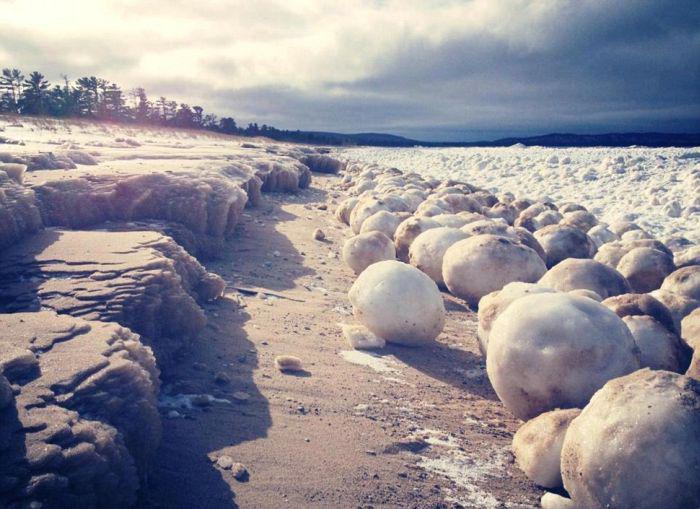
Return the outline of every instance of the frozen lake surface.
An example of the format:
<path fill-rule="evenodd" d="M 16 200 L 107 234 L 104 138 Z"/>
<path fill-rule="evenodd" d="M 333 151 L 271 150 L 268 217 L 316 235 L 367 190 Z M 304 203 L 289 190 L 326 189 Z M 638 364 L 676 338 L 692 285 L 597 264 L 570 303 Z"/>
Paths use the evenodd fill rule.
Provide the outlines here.
<path fill-rule="evenodd" d="M 356 148 L 342 150 L 344 156 L 355 161 L 394 167 L 441 179 L 448 178 L 464 180 L 494 192 L 512 192 L 516 197 L 539 199 L 545 196 L 558 204 L 574 202 L 584 205 L 602 221 L 610 223 L 616 220 L 632 220 L 661 240 L 682 236 L 696 243 L 700 243 L 700 148 L 552 148 L 515 146 L 500 148 Z"/>

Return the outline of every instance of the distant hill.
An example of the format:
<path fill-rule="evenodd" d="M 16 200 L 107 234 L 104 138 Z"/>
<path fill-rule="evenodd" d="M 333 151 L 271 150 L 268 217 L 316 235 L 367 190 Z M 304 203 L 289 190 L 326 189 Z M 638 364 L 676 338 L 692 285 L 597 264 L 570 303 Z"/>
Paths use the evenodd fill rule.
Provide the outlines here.
<path fill-rule="evenodd" d="M 687 147 L 700 146 L 700 133 L 622 133 L 588 134 L 556 133 L 537 136 L 503 138 L 491 141 L 461 142 L 429 142 L 411 139 L 389 134 L 370 133 L 345 134 L 329 132 L 305 131 L 278 131 L 279 136 L 266 136 L 281 140 L 345 146 L 363 145 L 368 146 L 407 147 L 419 146 L 426 147 L 504 147 L 520 144 L 527 146 L 566 147 L 592 147 L 596 146 L 611 147 L 645 146 L 650 147 Z"/>
<path fill-rule="evenodd" d="M 616 147 L 626 147 L 634 145 L 652 147 L 668 147 L 672 146 L 685 147 L 700 146 L 700 133 L 613 133 L 586 135 L 553 133 L 539 136 L 516 138 L 505 138 L 489 142 L 479 142 L 476 146 L 509 146 L 519 143 L 529 146 L 566 147 L 591 147 L 595 146 Z"/>

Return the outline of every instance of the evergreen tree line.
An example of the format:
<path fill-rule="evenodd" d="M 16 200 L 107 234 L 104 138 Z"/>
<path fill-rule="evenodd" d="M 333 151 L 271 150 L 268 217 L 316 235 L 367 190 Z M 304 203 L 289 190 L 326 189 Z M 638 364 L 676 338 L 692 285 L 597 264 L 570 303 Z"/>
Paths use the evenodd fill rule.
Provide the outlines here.
<path fill-rule="evenodd" d="M 117 84 L 94 76 L 78 78 L 74 83 L 64 75 L 62 84 L 51 84 L 42 73 L 35 71 L 26 76 L 18 69 L 4 68 L 0 77 L 0 113 L 65 118 L 82 118 L 144 125 L 167 126 L 209 130 L 227 134 L 250 136 L 263 136 L 283 140 L 338 144 L 336 139 L 323 133 L 280 130 L 264 124 L 251 123 L 244 127 L 239 127 L 233 117 L 219 117 L 213 114 L 205 114 L 203 108 L 173 101 L 161 96 L 154 100 L 149 99 L 144 88 L 138 87 L 126 92 Z"/>

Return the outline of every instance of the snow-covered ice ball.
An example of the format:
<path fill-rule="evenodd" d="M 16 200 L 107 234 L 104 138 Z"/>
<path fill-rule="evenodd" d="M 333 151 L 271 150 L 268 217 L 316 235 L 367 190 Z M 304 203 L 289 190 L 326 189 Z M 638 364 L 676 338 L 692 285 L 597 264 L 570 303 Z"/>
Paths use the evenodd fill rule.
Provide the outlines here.
<path fill-rule="evenodd" d="M 581 230 L 587 232 L 592 228 L 598 224 L 597 218 L 591 213 L 587 211 L 580 210 L 571 212 L 565 214 L 560 223 L 565 226 L 570 226 Z"/>
<path fill-rule="evenodd" d="M 587 212 L 587 208 L 585 206 L 572 202 L 568 202 L 563 204 L 559 207 L 559 211 L 563 214 L 567 214 L 572 212 L 581 211 Z"/>
<path fill-rule="evenodd" d="M 619 236 L 620 236 L 626 232 L 632 230 L 637 230 L 642 228 L 640 226 L 633 222 L 621 220 L 622 221 L 615 221 L 611 223 L 608 227 L 612 232 Z"/>
<path fill-rule="evenodd" d="M 507 224 L 512 225 L 519 214 L 519 212 L 514 206 L 503 203 L 498 203 L 493 206 L 489 208 L 485 208 L 483 212 L 486 217 L 493 218 L 500 218 L 506 221 Z"/>
<path fill-rule="evenodd" d="M 428 217 L 418 216 L 413 216 L 406 219 L 400 223 L 395 232 L 394 237 L 397 259 L 404 261 L 408 261 L 408 255 L 410 247 L 417 236 L 429 229 L 440 227 L 440 223 Z"/>
<path fill-rule="evenodd" d="M 533 221 L 536 231 L 547 226 L 554 225 L 558 224 L 563 218 L 562 214 L 555 210 L 546 210 L 536 216 Z"/>
<path fill-rule="evenodd" d="M 672 333 L 677 334 L 679 330 L 671 312 L 664 304 L 649 294 L 638 294 L 630 293 L 607 298 L 601 303 L 609 308 L 621 318 L 628 316 L 650 316 Z"/>
<path fill-rule="evenodd" d="M 700 308 L 697 308 L 682 319 L 680 332 L 683 340 L 689 347 L 695 350 L 700 350 Z"/>
<path fill-rule="evenodd" d="M 502 192 L 497 194 L 498 201 L 504 204 L 513 204 L 511 203 L 515 201 L 515 195 L 511 192 Z"/>
<path fill-rule="evenodd" d="M 620 238 L 610 230 L 604 225 L 600 224 L 591 228 L 587 233 L 589 235 L 599 249 L 603 244 L 617 240 Z"/>
<path fill-rule="evenodd" d="M 522 212 L 532 205 L 533 205 L 532 201 L 527 199 L 517 199 L 512 202 L 513 206 L 518 210 Z"/>
<path fill-rule="evenodd" d="M 591 290 L 587 289 L 575 289 L 567 292 L 572 295 L 589 298 L 597 302 L 602 302 L 603 298 L 595 292 Z"/>
<path fill-rule="evenodd" d="M 386 260 L 393 260 L 395 257 L 395 248 L 393 242 L 384 234 L 377 231 L 361 234 L 350 238 L 345 243 L 343 247 L 342 254 L 343 261 L 358 275 L 362 272 L 370 265 L 374 263 Z"/>
<path fill-rule="evenodd" d="M 410 205 L 398 194 L 386 193 L 381 196 L 381 199 L 388 208 L 389 212 L 406 212 L 410 210 Z"/>
<path fill-rule="evenodd" d="M 419 270 L 407 264 L 396 261 L 383 261 L 370 266 L 356 279 L 349 292 L 349 298 L 356 318 L 373 333 L 389 342 L 410 346 L 416 346 L 433 341 L 441 332 L 445 323 L 445 310 L 442 297 L 436 284 L 429 277 Z"/>
<path fill-rule="evenodd" d="M 573 503 L 574 502 L 570 499 L 562 496 L 555 493 L 547 492 L 541 498 L 540 504 L 542 509 L 581 509 Z"/>
<path fill-rule="evenodd" d="M 372 180 L 368 179 L 359 179 L 355 184 L 352 190 L 352 194 L 357 196 L 365 192 L 372 190 L 376 186 L 376 182 Z"/>
<path fill-rule="evenodd" d="M 694 310 L 700 307 L 700 300 L 692 299 L 682 295 L 677 294 L 667 290 L 660 289 L 649 293 L 653 297 L 663 304 L 670 312 L 677 330 L 681 330 L 681 323 L 684 317 L 691 313 Z"/>
<path fill-rule="evenodd" d="M 439 223 L 440 225 L 445 227 L 460 228 L 468 222 L 466 218 L 463 217 L 456 214 L 441 214 L 439 215 L 433 216 L 430 218 Z"/>
<path fill-rule="evenodd" d="M 350 215 L 353 209 L 358 203 L 359 199 L 355 197 L 351 197 L 342 201 L 338 206 L 335 212 L 335 217 L 342 223 L 349 225 L 350 223 Z"/>
<path fill-rule="evenodd" d="M 594 259 L 612 267 L 616 268 L 623 256 L 633 249 L 641 247 L 646 247 L 658 250 L 672 256 L 672 252 L 661 242 L 654 239 L 638 239 L 640 240 L 616 241 L 612 241 L 602 245 L 595 255 Z"/>
<path fill-rule="evenodd" d="M 465 225 L 470 223 L 487 219 L 483 214 L 472 212 L 467 212 L 463 211 L 457 213 L 458 216 L 466 220 Z"/>
<path fill-rule="evenodd" d="M 687 366 L 687 353 L 677 334 L 673 333 L 652 317 L 645 315 L 629 315 L 622 318 L 630 330 L 640 351 L 640 367 L 648 367 L 652 369 L 680 372 Z"/>
<path fill-rule="evenodd" d="M 423 194 L 418 191 L 412 191 L 401 194 L 401 198 L 408 204 L 410 212 L 414 212 L 420 204 L 424 201 L 425 197 Z"/>
<path fill-rule="evenodd" d="M 668 372 L 644 369 L 610 381 L 592 397 L 591 401 L 571 423 L 566 434 L 562 450 L 561 467 L 564 487 L 570 495 L 576 507 L 591 509 L 615 508 L 620 509 L 683 509 L 700 507 L 700 393 L 700 383 L 686 376 Z"/>
<path fill-rule="evenodd" d="M 524 420 L 557 408 L 581 408 L 587 403 L 592 394 L 610 379 L 627 374 L 639 368 L 638 350 L 629 329 L 616 314 L 594 300 L 563 293 L 544 293 L 518 298 L 496 319 L 489 336 L 487 356 L 487 372 L 493 387 L 501 400 L 514 415 Z"/>
<path fill-rule="evenodd" d="M 374 214 L 382 210 L 389 210 L 389 208 L 383 200 L 373 197 L 366 197 L 359 200 L 350 213 L 350 225 L 354 233 L 360 233 L 362 223 L 368 218 Z"/>
<path fill-rule="evenodd" d="M 590 258 L 595 254 L 596 248 L 594 243 L 590 237 L 584 232 L 576 228 L 558 225 L 550 225 L 536 231 L 534 235 L 546 253 L 547 259 L 547 267 L 552 267 L 563 260 L 569 258 Z"/>
<path fill-rule="evenodd" d="M 674 262 L 677 268 L 680 268 L 692 265 L 700 265 L 700 245 L 692 246 L 674 255 Z"/>
<path fill-rule="evenodd" d="M 537 284 L 564 292 L 579 289 L 587 289 L 592 291 L 603 298 L 631 292 L 631 288 L 627 281 L 617 270 L 594 260 L 588 259 L 569 258 L 562 261 L 550 269 L 540 280 Z"/>
<path fill-rule="evenodd" d="M 675 271 L 665 278 L 661 286 L 661 290 L 666 290 L 691 299 L 700 300 L 700 265 L 694 265 L 681 268 Z"/>
<path fill-rule="evenodd" d="M 442 197 L 442 200 L 449 204 L 451 211 L 456 212 L 463 211 L 480 213 L 483 207 L 475 198 L 469 195 L 461 194 L 447 194 Z"/>
<path fill-rule="evenodd" d="M 519 226 L 525 228 L 533 233 L 537 229 L 537 225 L 535 223 L 535 218 L 540 214 L 552 209 L 552 208 L 542 203 L 534 203 L 522 210 L 514 222 L 514 226 Z"/>
<path fill-rule="evenodd" d="M 451 208 L 443 208 L 431 201 L 426 200 L 418 206 L 415 212 L 415 216 L 430 217 L 443 214 L 451 214 L 452 212 Z"/>
<path fill-rule="evenodd" d="M 395 231 L 399 224 L 400 220 L 397 214 L 384 210 L 382 210 L 368 217 L 362 224 L 360 231 L 361 234 L 373 231 L 378 231 L 384 234 L 391 239 L 393 239 Z"/>
<path fill-rule="evenodd" d="M 644 230 L 639 229 L 637 230 L 631 230 L 626 232 L 621 235 L 621 240 L 625 241 L 638 240 L 649 239 L 653 239 L 652 235 Z"/>
<path fill-rule="evenodd" d="M 672 273 L 675 269 L 672 258 L 668 254 L 652 248 L 646 247 L 639 247 L 631 250 L 621 258 L 617 265 L 617 269 L 628 281 L 634 292 L 641 293 L 647 293 L 659 288 L 667 276 Z"/>
<path fill-rule="evenodd" d="M 495 320 L 509 305 L 517 299 L 528 295 L 540 293 L 554 293 L 555 290 L 531 283 L 517 282 L 513 282 L 506 285 L 501 289 L 490 293 L 481 298 L 478 305 L 478 319 L 477 336 L 481 353 L 486 356 L 487 350 L 489 335 Z"/>
<path fill-rule="evenodd" d="M 484 295 L 502 288 L 508 283 L 516 281 L 535 282 L 547 271 L 542 260 L 535 251 L 512 239 L 501 236 L 488 234 L 475 236 L 460 241 L 452 245 L 446 252 L 443 259 L 443 278 L 447 287 L 452 294 L 464 299 L 471 305 L 475 306 Z"/>
<path fill-rule="evenodd" d="M 418 236 L 411 245 L 409 252 L 409 259 L 411 265 L 421 270 L 440 286 L 444 285 L 442 270 L 443 257 L 448 248 L 458 241 L 463 240 L 469 236 L 458 228 L 442 227 L 427 230 Z"/>
<path fill-rule="evenodd" d="M 491 207 L 499 202 L 496 196 L 488 191 L 484 190 L 478 190 L 470 194 L 470 197 L 475 199 L 484 207 Z M 478 212 L 480 210 L 474 210 Z"/>
<path fill-rule="evenodd" d="M 520 227 L 514 227 L 505 231 L 509 232 L 513 232 L 521 243 L 522 244 L 534 250 L 546 264 L 546 254 L 542 247 L 532 233 L 528 230 L 524 228 Z"/>
<path fill-rule="evenodd" d="M 505 223 L 491 219 L 485 219 L 468 223 L 461 227 L 462 231 L 471 236 L 487 234 L 506 236 L 517 240 L 514 230 Z"/>
<path fill-rule="evenodd" d="M 579 415 L 581 410 L 573 408 L 571 409 L 558 409 L 543 413 L 527 422 L 517 430 L 513 438 L 512 447 L 518 465 L 528 478 L 540 486 L 548 488 L 556 488 L 562 486 L 560 466 L 561 451 L 567 429 L 573 419 Z"/>

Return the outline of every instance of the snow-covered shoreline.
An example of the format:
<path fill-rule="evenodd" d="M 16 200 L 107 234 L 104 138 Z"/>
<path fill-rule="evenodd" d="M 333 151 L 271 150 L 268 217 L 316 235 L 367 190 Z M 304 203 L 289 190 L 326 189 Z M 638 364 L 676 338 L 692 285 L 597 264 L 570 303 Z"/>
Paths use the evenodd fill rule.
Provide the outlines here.
<path fill-rule="evenodd" d="M 381 148 L 368 147 L 345 149 L 341 153 L 346 159 L 394 167 L 441 179 L 448 178 L 463 179 L 494 192 L 511 192 L 518 197 L 540 198 L 547 197 L 558 203 L 571 201 L 584 205 L 606 223 L 621 219 L 634 221 L 658 238 L 665 241 L 672 237 L 684 237 L 696 244 L 700 242 L 700 148 L 652 148 L 640 147 L 618 148 L 554 148 L 513 146 L 501 148 Z"/>

